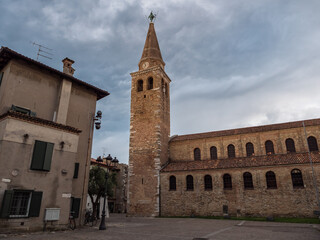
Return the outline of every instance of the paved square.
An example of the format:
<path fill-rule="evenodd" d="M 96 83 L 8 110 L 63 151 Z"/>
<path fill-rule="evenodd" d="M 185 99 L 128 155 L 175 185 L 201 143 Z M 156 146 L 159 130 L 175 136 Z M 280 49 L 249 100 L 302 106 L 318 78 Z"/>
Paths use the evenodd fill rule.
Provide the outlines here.
<path fill-rule="evenodd" d="M 74 239 L 98 240 L 102 239 L 123 240 L 169 240 L 184 239 L 188 240 L 199 239 L 213 239 L 217 240 L 221 239 L 226 240 L 230 240 L 235 239 L 239 240 L 244 239 L 248 240 L 255 239 L 264 240 L 268 239 L 299 240 L 320 240 L 320 225 L 314 224 L 297 224 L 285 223 L 263 222 L 224 220 L 201 219 L 191 218 L 127 218 L 122 215 L 112 215 L 107 221 L 107 231 L 99 231 L 98 226 L 94 227 L 86 227 L 72 231 L 68 231 L 25 234 L 2 236 L 3 239 L 36 240 L 49 239 L 47 240 Z"/>

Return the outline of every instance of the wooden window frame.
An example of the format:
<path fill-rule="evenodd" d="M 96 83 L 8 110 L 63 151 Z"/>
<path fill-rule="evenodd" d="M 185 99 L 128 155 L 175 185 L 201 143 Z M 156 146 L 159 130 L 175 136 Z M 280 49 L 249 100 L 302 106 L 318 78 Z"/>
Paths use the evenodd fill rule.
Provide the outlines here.
<path fill-rule="evenodd" d="M 32 158 L 30 168 L 31 170 L 42 171 L 50 171 L 52 158 L 54 149 L 54 143 L 47 142 L 36 140 L 34 145 Z"/>

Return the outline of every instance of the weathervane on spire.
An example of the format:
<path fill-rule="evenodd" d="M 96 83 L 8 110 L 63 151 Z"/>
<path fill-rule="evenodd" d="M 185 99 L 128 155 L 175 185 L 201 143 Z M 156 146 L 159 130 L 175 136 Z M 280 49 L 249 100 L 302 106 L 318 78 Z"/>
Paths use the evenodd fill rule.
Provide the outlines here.
<path fill-rule="evenodd" d="M 153 23 L 153 21 L 156 17 L 157 14 L 155 14 L 151 11 L 150 15 L 148 17 L 151 23 L 152 21 Z"/>

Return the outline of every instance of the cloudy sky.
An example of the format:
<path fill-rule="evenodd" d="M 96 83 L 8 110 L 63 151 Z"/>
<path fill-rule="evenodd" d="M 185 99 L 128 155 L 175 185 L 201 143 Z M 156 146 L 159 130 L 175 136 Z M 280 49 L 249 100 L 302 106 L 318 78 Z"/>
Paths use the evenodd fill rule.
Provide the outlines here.
<path fill-rule="evenodd" d="M 65 56 L 75 60 L 75 77 L 108 91 L 112 94 L 99 101 L 96 108 L 103 111 L 102 128 L 94 133 L 93 157 L 110 153 L 122 162 L 127 162 L 128 158 L 131 80 L 129 73 L 137 71 L 148 27 L 147 15 L 153 10 L 158 14 L 155 26 L 163 58 L 166 63 L 166 71 L 171 79 L 171 135 L 203 132 L 307 119 L 320 117 L 320 37 L 320 0 L 176 0 L 53 0 L 0 0 L 0 45 L 8 47 L 31 58 L 36 58 L 37 48 L 31 42 L 39 43 L 53 49 L 53 60 L 39 59 L 43 63 L 61 70 L 62 65 L 61 61 Z"/>

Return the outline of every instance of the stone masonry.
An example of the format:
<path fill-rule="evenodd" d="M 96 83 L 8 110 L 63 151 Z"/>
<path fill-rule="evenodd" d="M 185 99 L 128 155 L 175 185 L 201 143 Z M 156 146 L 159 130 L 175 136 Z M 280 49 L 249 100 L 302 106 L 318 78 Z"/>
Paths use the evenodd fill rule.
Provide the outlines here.
<path fill-rule="evenodd" d="M 164 63 L 162 59 L 153 23 L 150 23 L 146 41 L 144 48 L 142 57 L 139 64 L 139 71 L 131 74 L 132 78 L 131 103 L 130 136 L 129 161 L 129 185 L 128 208 L 128 214 L 138 216 L 157 216 L 159 213 L 159 191 L 160 177 L 159 173 L 161 166 L 168 160 L 168 146 L 170 130 L 169 99 L 169 88 L 170 80 L 164 70 Z"/>

